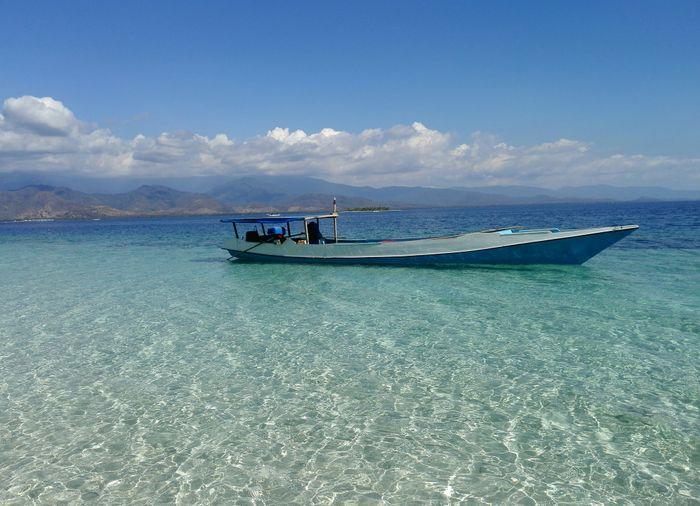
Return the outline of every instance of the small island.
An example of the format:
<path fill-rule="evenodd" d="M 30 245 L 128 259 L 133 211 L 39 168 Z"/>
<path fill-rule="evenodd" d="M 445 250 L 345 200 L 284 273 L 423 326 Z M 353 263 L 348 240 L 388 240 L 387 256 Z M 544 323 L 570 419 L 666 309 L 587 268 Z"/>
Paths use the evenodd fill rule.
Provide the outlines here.
<path fill-rule="evenodd" d="M 345 211 L 348 212 L 374 212 L 387 211 L 391 210 L 389 207 L 379 206 L 375 207 L 358 207 L 346 208 Z"/>

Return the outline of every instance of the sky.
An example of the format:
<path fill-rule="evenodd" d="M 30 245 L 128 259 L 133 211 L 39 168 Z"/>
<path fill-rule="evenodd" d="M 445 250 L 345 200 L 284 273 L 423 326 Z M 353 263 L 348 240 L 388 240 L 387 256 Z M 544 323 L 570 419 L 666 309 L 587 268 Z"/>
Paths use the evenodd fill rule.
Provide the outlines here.
<path fill-rule="evenodd" d="M 353 184 L 418 184 L 432 186 L 523 184 L 552 187 L 583 184 L 655 185 L 700 189 L 700 1 L 513 2 L 481 1 L 168 2 L 4 1 L 0 2 L 0 172 L 45 171 L 104 176 L 161 176 L 272 174 L 305 174 Z"/>

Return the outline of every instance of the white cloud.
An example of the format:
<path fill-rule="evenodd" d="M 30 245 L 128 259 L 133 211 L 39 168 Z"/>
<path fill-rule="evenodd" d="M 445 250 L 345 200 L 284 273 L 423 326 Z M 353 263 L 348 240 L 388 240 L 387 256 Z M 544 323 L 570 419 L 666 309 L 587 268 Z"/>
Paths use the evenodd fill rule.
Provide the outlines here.
<path fill-rule="evenodd" d="M 154 137 L 138 135 L 132 139 L 119 138 L 107 129 L 94 127 L 78 120 L 70 110 L 56 99 L 25 96 L 5 100 L 0 119 L 0 171 L 31 170 L 64 171 L 101 176 L 129 175 L 140 176 L 241 175 L 254 173 L 311 175 L 346 183 L 384 185 L 390 184 L 443 186 L 505 184 L 523 184 L 553 186 L 598 183 L 623 184 L 660 184 L 671 186 L 700 187 L 700 158 L 614 154 L 608 155 L 598 152 L 591 144 L 577 140 L 561 139 L 530 146 L 511 145 L 491 134 L 476 132 L 465 142 L 448 133 L 434 130 L 419 122 L 382 129 L 370 129 L 354 133 L 325 128 L 315 133 L 277 127 L 260 136 L 237 141 L 221 133 L 211 138 L 188 132 L 166 132 Z"/>
<path fill-rule="evenodd" d="M 63 136 L 68 135 L 75 129 L 79 128 L 80 124 L 71 111 L 60 102 L 50 97 L 39 98 L 30 96 L 24 96 L 17 98 L 9 98 L 4 101 L 3 114 L 5 121 L 9 125 L 19 130 L 24 130 L 44 136 Z"/>

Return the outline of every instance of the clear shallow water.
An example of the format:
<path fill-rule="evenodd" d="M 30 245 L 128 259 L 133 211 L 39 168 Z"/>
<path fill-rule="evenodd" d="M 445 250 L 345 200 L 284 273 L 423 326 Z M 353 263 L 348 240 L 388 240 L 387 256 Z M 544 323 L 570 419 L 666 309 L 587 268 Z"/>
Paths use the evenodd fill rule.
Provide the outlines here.
<path fill-rule="evenodd" d="M 230 229 L 211 218 L 1 224 L 0 238 L 0 502 L 58 501 L 219 503 L 406 502 L 618 502 L 698 503 L 700 494 L 700 203 L 520 207 L 346 214 L 341 223 L 344 234 L 363 237 L 408 236 L 519 224 L 531 226 L 579 226 L 638 223 L 642 229 L 581 267 L 478 268 L 456 269 L 263 265 L 225 262 L 227 255 L 216 247 Z"/>

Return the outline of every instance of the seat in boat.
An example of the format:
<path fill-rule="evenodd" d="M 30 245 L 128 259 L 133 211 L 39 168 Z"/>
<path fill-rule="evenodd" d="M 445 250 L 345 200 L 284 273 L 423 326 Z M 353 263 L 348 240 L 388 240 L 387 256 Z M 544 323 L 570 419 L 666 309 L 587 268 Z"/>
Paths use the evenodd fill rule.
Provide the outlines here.
<path fill-rule="evenodd" d="M 246 232 L 245 236 L 245 240 L 248 242 L 261 242 L 262 239 L 261 239 L 260 235 L 257 230 L 250 230 Z"/>

